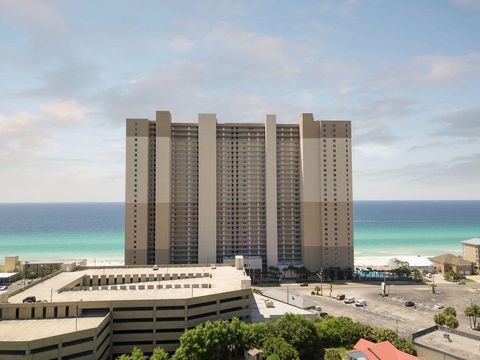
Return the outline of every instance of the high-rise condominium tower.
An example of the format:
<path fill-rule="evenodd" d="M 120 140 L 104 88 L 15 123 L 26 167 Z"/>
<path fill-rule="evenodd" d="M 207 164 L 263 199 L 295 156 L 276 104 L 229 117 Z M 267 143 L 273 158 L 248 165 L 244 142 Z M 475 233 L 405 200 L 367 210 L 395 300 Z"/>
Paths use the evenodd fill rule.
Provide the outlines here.
<path fill-rule="evenodd" d="M 312 270 L 339 267 L 343 269 L 353 268 L 353 241 L 351 147 L 351 123 L 347 121 L 316 121 L 311 114 L 303 114 L 298 124 L 277 124 L 275 115 L 267 115 L 265 123 L 218 123 L 214 114 L 199 114 L 198 123 L 172 123 L 170 112 L 158 111 L 154 122 L 146 119 L 127 119 L 125 238 L 125 264 L 131 265 L 175 263 L 218 263 L 240 254 L 246 257 L 261 258 L 263 266 L 303 265 Z"/>

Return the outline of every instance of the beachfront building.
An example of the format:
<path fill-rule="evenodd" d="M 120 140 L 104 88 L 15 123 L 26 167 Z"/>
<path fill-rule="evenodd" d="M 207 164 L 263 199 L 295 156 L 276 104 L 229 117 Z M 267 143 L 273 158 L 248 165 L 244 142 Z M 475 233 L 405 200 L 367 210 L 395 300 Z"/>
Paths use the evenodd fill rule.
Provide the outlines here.
<path fill-rule="evenodd" d="M 468 240 L 462 241 L 462 255 L 464 259 L 472 263 L 474 263 L 480 270 L 480 238 L 473 238 Z"/>
<path fill-rule="evenodd" d="M 74 271 L 77 265 L 82 266 L 86 266 L 86 259 L 78 260 L 68 260 L 64 261 L 60 260 L 42 260 L 24 261 L 20 261 L 19 256 L 5 256 L 4 260 L 4 264 L 0 264 L 0 272 L 19 272 L 19 277 L 26 278 L 31 278 L 44 277 L 52 274 L 60 270 L 69 271 Z"/>
<path fill-rule="evenodd" d="M 179 345 L 179 338 L 184 331 L 208 320 L 239 318 L 244 321 L 251 321 L 251 296 L 250 279 L 245 273 L 241 259 L 234 266 L 220 265 L 213 268 L 198 265 L 186 266 L 164 266 L 155 271 L 150 267 L 89 268 L 70 272 L 62 272 L 39 283 L 0 299 L 0 358 L 13 360 L 36 359 L 116 359 L 121 353 L 129 353 L 135 345 L 147 354 L 151 354 L 155 347 L 161 347 L 172 353 Z"/>
<path fill-rule="evenodd" d="M 459 256 L 451 254 L 445 254 L 434 257 L 429 258 L 432 263 L 434 267 L 436 272 L 444 273 L 450 269 L 454 272 L 458 274 L 468 275 L 472 274 L 473 267 L 472 266 L 472 262 L 466 260 Z"/>
<path fill-rule="evenodd" d="M 265 123 L 219 123 L 214 114 L 200 114 L 196 123 L 174 123 L 169 111 L 157 111 L 155 121 L 144 119 L 128 119 L 126 123 L 126 198 L 125 221 L 125 261 L 126 265 L 165 264 L 222 263 L 240 254 L 247 259 L 260 259 L 262 268 L 273 266 L 303 265 L 311 270 L 330 268 L 353 269 L 353 249 L 351 123 L 347 121 L 333 121 L 315 120 L 312 114 L 303 114 L 298 124 L 277 124 L 275 115 L 267 115 Z"/>

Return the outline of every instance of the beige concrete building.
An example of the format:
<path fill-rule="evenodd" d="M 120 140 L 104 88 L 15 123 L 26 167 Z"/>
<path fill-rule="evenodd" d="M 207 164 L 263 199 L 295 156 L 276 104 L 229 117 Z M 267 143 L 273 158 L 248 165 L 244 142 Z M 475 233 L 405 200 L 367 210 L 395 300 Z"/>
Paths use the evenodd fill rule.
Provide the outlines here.
<path fill-rule="evenodd" d="M 196 266 L 162 266 L 157 270 L 147 267 L 90 268 L 71 272 L 62 272 L 22 291 L 17 291 L 0 303 L 0 358 L 9 360 L 32 359 L 114 359 L 120 354 L 130 352 L 135 345 L 149 355 L 155 347 L 161 347 L 172 353 L 179 346 L 179 338 L 184 331 L 208 320 L 238 318 L 244 321 L 251 321 L 251 299 L 250 278 L 244 273 L 243 262 L 234 266 L 219 265 L 215 268 Z M 27 303 L 23 300 L 35 296 L 35 302 Z"/>
<path fill-rule="evenodd" d="M 480 269 L 480 238 L 473 238 L 468 240 L 462 241 L 462 257 L 466 260 L 470 262 L 475 264 L 476 267 Z"/>
<path fill-rule="evenodd" d="M 154 121 L 146 119 L 128 119 L 126 125 L 127 144 L 126 151 L 125 263 L 129 265 L 158 264 L 221 263 L 239 254 L 247 258 L 262 258 L 263 267 L 274 266 L 303 265 L 312 270 L 339 267 L 345 269 L 353 269 L 353 244 L 351 138 L 351 122 L 314 120 L 313 114 L 303 114 L 297 124 L 277 124 L 275 115 L 267 115 L 265 123 L 219 123 L 214 114 L 200 114 L 196 123 L 173 123 L 170 112 L 158 111 Z"/>
<path fill-rule="evenodd" d="M 473 266 L 472 262 L 466 260 L 459 256 L 451 254 L 444 254 L 438 256 L 429 258 L 429 259 L 434 267 L 436 272 L 440 273 L 444 273 L 449 270 L 451 270 L 457 274 L 470 275 L 472 274 Z"/>

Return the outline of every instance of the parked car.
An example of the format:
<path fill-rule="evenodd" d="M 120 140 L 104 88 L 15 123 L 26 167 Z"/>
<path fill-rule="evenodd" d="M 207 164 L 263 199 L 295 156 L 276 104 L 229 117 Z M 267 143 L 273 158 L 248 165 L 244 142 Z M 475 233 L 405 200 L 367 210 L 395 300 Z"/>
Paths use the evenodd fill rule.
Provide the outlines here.
<path fill-rule="evenodd" d="M 414 307 L 415 305 L 416 304 L 412 301 L 408 300 L 409 301 L 405 301 L 404 305 L 407 307 Z"/>
<path fill-rule="evenodd" d="M 432 278 L 433 277 L 432 273 L 427 273 L 426 276 L 428 278 Z"/>
<path fill-rule="evenodd" d="M 434 305 L 433 308 L 433 309 L 438 310 L 442 309 L 444 308 L 444 304 L 440 303 L 438 303 Z"/>
<path fill-rule="evenodd" d="M 360 300 L 359 300 L 355 302 L 355 306 L 360 307 L 368 306 L 367 305 L 367 304 L 366 300 L 362 300 L 364 299 Z"/>
<path fill-rule="evenodd" d="M 302 282 L 300 286 L 308 286 L 308 283 L 307 282 L 303 282 L 303 284 Z"/>
<path fill-rule="evenodd" d="M 0 286 L 0 291 L 4 291 L 8 289 L 8 286 Z"/>
<path fill-rule="evenodd" d="M 154 265 L 152 269 L 155 271 L 157 271 L 159 269 L 158 265 Z"/>
<path fill-rule="evenodd" d="M 319 306 L 317 304 L 314 308 L 315 311 L 317 312 L 321 312 L 322 310 L 323 309 Z"/>
<path fill-rule="evenodd" d="M 328 313 L 324 311 L 323 311 L 318 314 L 318 315 L 323 318 L 324 317 L 328 316 Z"/>
<path fill-rule="evenodd" d="M 463 280 L 461 280 L 455 283 L 458 285 L 465 285 L 465 281 Z"/>
<path fill-rule="evenodd" d="M 338 301 L 343 300 L 345 299 L 345 294 L 340 294 L 336 296 L 336 300 L 340 300 Z"/>
<path fill-rule="evenodd" d="M 35 303 L 36 301 L 36 297 L 34 296 L 29 296 L 25 298 L 24 298 L 22 302 L 25 303 Z"/>
<path fill-rule="evenodd" d="M 349 297 L 345 299 L 344 302 L 346 304 L 350 304 L 355 303 L 355 298 L 353 297 Z"/>

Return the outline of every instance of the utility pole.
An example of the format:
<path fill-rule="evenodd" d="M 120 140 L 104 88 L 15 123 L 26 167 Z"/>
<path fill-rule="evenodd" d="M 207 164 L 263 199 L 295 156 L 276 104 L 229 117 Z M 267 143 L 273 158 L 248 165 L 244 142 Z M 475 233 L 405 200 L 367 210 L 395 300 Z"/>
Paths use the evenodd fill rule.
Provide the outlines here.
<path fill-rule="evenodd" d="M 435 294 L 435 280 L 434 282 L 435 276 L 435 269 L 432 274 L 432 294 Z"/>

